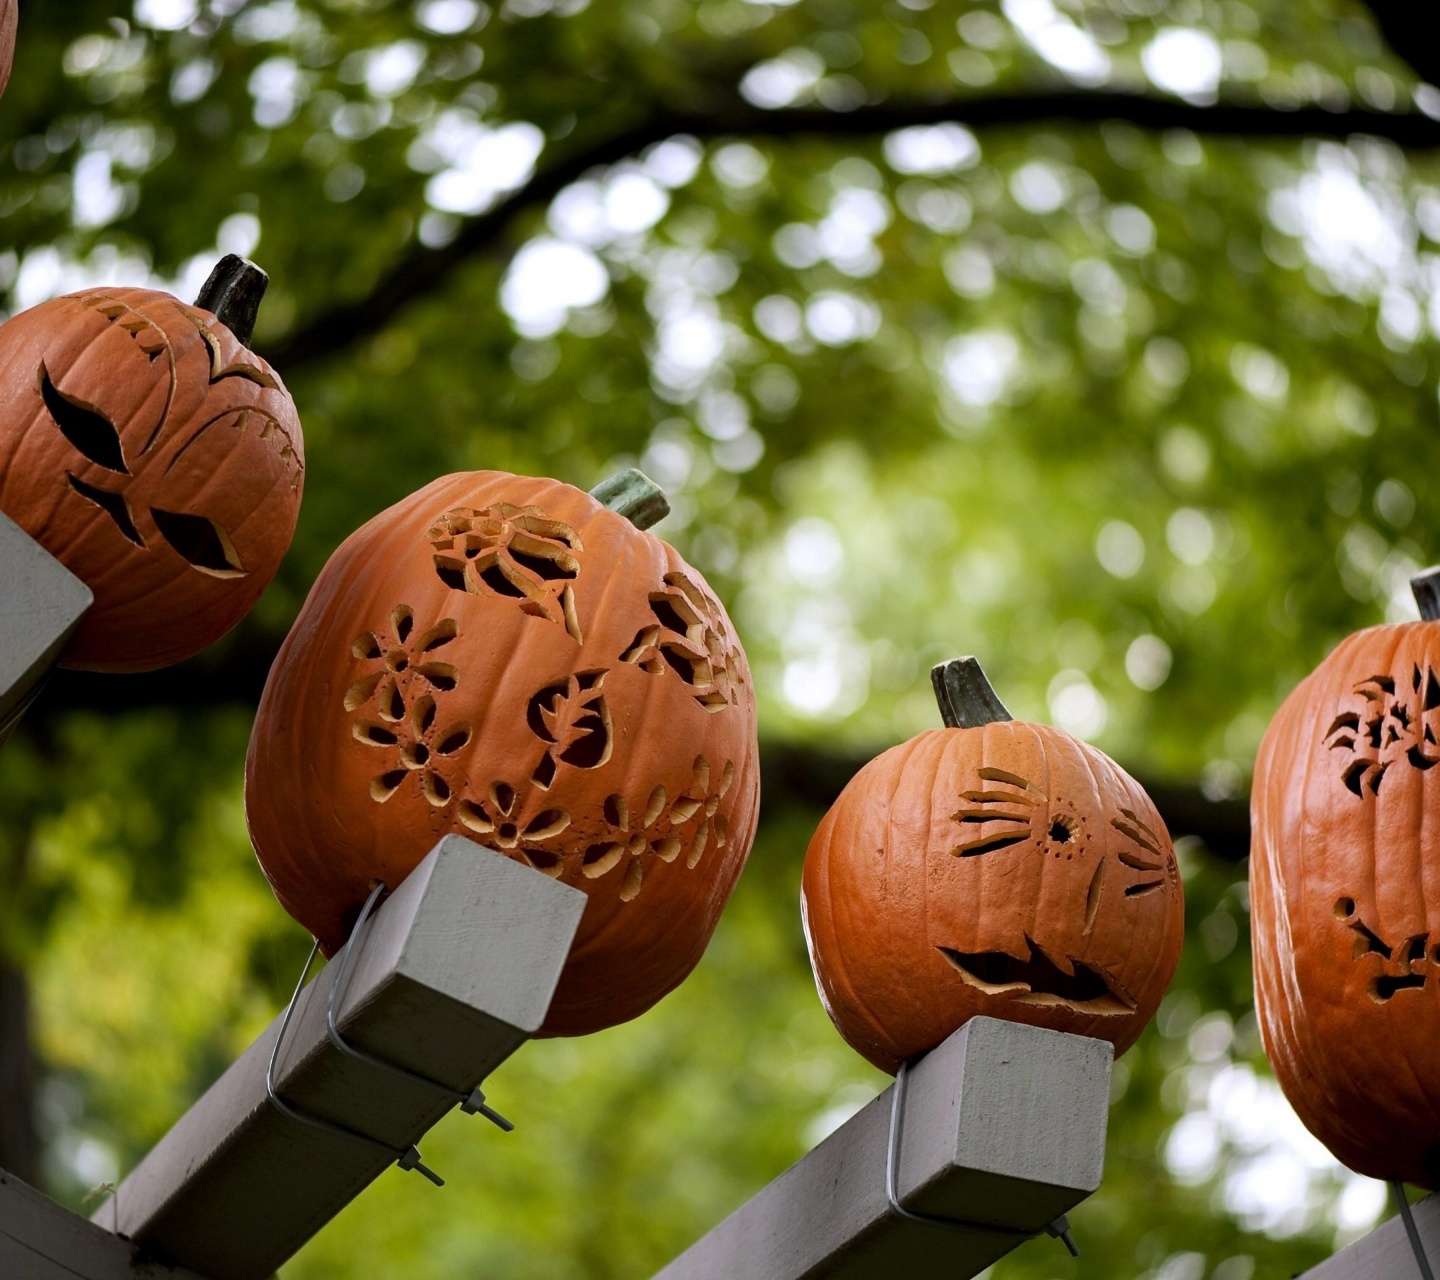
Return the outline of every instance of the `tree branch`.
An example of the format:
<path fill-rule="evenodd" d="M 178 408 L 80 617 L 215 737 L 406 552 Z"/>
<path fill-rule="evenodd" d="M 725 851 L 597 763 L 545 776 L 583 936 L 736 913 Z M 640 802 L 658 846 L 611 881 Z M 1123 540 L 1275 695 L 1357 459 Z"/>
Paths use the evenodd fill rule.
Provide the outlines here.
<path fill-rule="evenodd" d="M 1419 78 L 1432 84 L 1440 83 L 1440 51 L 1437 47 L 1433 32 L 1434 11 L 1412 0 L 1365 0 L 1367 7 L 1394 54 L 1411 68 Z"/>
<path fill-rule="evenodd" d="M 272 635 L 240 629 L 214 650 L 171 668 L 147 674 L 118 676 L 74 671 L 57 671 L 20 729 L 42 727 L 63 711 L 88 710 L 104 713 L 163 708 L 183 713 L 225 705 L 254 706 L 258 701 L 277 646 Z M 840 751 L 820 745 L 769 741 L 762 746 L 762 799 L 766 811 L 796 805 L 822 811 L 830 806 L 850 779 L 875 753 L 862 751 Z M 1247 801 L 1240 799 L 1210 801 L 1195 785 L 1152 781 L 1144 783 L 1173 836 L 1198 836 L 1214 856 L 1236 864 L 1248 856 L 1250 835 Z"/>
<path fill-rule="evenodd" d="M 658 110 L 636 124 L 564 154 L 541 166 L 529 181 L 488 210 L 465 219 L 456 238 L 441 248 L 414 245 L 363 297 L 343 300 L 269 347 L 266 357 L 287 374 L 331 356 L 384 329 L 406 305 L 438 291 L 454 268 L 504 244 L 512 226 L 523 214 L 544 206 L 564 188 L 595 167 L 613 164 L 669 137 L 686 134 L 705 140 L 728 136 L 773 139 L 870 137 L 908 126 L 955 122 L 974 128 L 1117 121 L 1155 132 L 1182 128 L 1213 137 L 1267 139 L 1378 137 L 1412 149 L 1440 148 L 1440 121 L 1418 112 L 1392 113 L 1360 108 L 1334 112 L 1315 106 L 1289 110 L 1233 102 L 1202 107 L 1176 98 L 1118 91 L 1067 89 L 922 102 L 881 102 L 844 113 L 812 107 L 764 111 L 731 94 L 711 108 L 678 112 Z"/>
<path fill-rule="evenodd" d="M 821 745 L 771 742 L 761 745 L 762 807 L 796 804 L 827 810 L 847 783 L 873 755 L 862 752 L 841 752 Z M 1249 855 L 1250 829 L 1247 800 L 1240 798 L 1211 801 L 1193 784 L 1141 780 L 1174 838 L 1197 836 L 1213 856 L 1227 862 L 1239 863 Z"/>

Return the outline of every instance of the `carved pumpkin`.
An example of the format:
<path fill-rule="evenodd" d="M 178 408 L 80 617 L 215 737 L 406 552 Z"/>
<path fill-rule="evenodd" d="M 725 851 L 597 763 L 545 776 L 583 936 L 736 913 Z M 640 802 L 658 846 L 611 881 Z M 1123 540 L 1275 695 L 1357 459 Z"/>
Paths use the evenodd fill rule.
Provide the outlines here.
<path fill-rule="evenodd" d="M 860 769 L 828 812 L 809 845 L 802 878 L 802 915 L 820 997 L 843 1038 L 869 1061 L 891 1074 L 978 1014 L 1109 1040 L 1120 1054 L 1134 1042 L 1153 1015 L 1174 973 L 1183 935 L 1183 894 L 1171 843 L 1159 814 L 1141 786 L 1099 751 L 1050 726 L 1012 721 L 973 658 L 937 666 L 932 674 L 946 725 L 887 751 Z"/>
<path fill-rule="evenodd" d="M 247 761 L 246 808 L 254 846 L 279 900 L 331 953 L 341 945 L 374 880 L 395 888 L 444 833 L 460 833 L 586 892 L 590 899 L 542 1034 L 582 1034 L 637 1016 L 677 985 L 697 963 L 743 866 L 755 832 L 759 785 L 753 688 L 743 652 L 722 605 L 674 549 L 584 492 L 558 481 L 478 471 L 444 477 L 375 517 L 338 548 L 317 580 L 271 672 L 257 716 Z"/>
<path fill-rule="evenodd" d="M 1251 904 L 1257 1014 L 1265 1048 L 1281 1087 L 1306 1126 L 1348 1167 L 1370 1176 L 1440 1187 L 1440 919 L 1440 755 L 1440 627 L 1433 592 L 1440 570 L 1414 583 L 1425 621 L 1369 628 L 1348 637 L 1285 699 L 1260 745 L 1252 792 Z"/>
<path fill-rule="evenodd" d="M 96 599 L 61 659 L 62 665 L 108 671 L 152 670 L 207 648 L 245 615 L 270 581 L 293 537 L 303 486 L 303 441 L 294 404 L 274 370 L 245 347 L 265 278 L 259 269 L 232 257 L 221 264 L 194 308 L 158 291 L 133 288 L 95 289 L 46 302 L 0 325 L 0 508 L 90 587 Z"/>
<path fill-rule="evenodd" d="M 18 11 L 17 0 L 0 0 L 0 96 L 3 96 L 11 71 L 18 19 Z"/>

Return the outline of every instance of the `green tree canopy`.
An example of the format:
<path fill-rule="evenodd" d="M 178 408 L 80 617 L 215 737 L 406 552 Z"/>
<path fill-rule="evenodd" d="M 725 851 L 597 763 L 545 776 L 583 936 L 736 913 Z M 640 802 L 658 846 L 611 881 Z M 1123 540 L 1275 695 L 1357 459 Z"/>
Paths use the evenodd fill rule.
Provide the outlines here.
<path fill-rule="evenodd" d="M 0 293 L 10 313 L 89 283 L 161 283 L 191 297 L 222 252 L 252 255 L 272 275 L 255 340 L 294 392 L 306 428 L 307 490 L 296 544 L 271 590 L 234 634 L 204 656 L 156 678 L 60 675 L 0 758 L 0 957 L 32 989 L 45 1179 L 73 1201 L 128 1166 L 275 1011 L 304 955 L 305 940 L 271 900 L 247 848 L 239 766 L 255 697 L 287 625 L 329 553 L 352 528 L 436 475 L 478 467 L 550 474 L 588 488 L 609 472 L 637 463 L 670 492 L 674 512 L 657 530 L 708 576 L 737 621 L 756 674 L 768 759 L 764 824 L 738 894 L 700 971 L 639 1023 L 584 1041 L 531 1045 L 503 1070 L 493 1092 L 522 1125 L 513 1140 L 450 1120 L 433 1143 L 448 1191 L 390 1174 L 285 1270 L 295 1279 L 365 1274 L 645 1276 L 800 1153 L 881 1084 L 837 1039 L 813 995 L 795 908 L 802 852 L 831 777 L 936 721 L 926 672 L 959 651 L 980 655 L 1017 717 L 1051 720 L 1174 792 L 1173 815 L 1243 802 L 1254 752 L 1270 714 L 1292 686 L 1346 631 L 1414 613 L 1405 579 L 1435 556 L 1440 506 L 1420 480 L 1434 460 L 1440 354 L 1440 95 L 1398 5 L 1343 0 L 25 0 L 14 77 L 0 107 Z M 1107 1183 L 1074 1217 L 1084 1255 L 1033 1242 L 995 1276 L 1289 1277 L 1381 1209 L 1374 1186 L 1345 1173 L 1288 1127 L 1260 1055 L 1252 1012 L 1244 867 L 1185 841 L 1188 951 L 1171 997 L 1142 1043 L 1118 1065 Z"/>

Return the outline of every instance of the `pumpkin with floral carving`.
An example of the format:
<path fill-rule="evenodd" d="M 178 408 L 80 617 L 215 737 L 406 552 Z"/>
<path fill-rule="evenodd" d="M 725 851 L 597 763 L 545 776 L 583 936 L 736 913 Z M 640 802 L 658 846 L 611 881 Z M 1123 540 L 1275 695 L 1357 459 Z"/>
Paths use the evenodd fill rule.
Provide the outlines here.
<path fill-rule="evenodd" d="M 945 724 L 884 753 L 859 771 L 824 818 L 806 852 L 801 911 L 821 1001 L 845 1040 L 872 1063 L 888 1072 L 934 1047 L 971 1017 L 983 1015 L 1109 1040 L 1119 1054 L 1133 1044 L 1157 1008 L 1178 964 L 1183 932 L 1183 896 L 1173 848 L 1160 816 L 1144 790 L 1105 755 L 1056 728 L 1012 720 L 972 657 L 940 665 L 932 674 Z"/>
<path fill-rule="evenodd" d="M 266 278 L 254 265 L 232 256 L 222 260 L 193 307 L 161 291 L 136 288 L 95 289 L 56 298 L 0 324 L 0 509 L 90 587 L 95 599 L 60 659 L 64 666 L 113 671 L 152 670 L 191 656 L 217 640 L 249 611 L 274 575 L 293 537 L 303 490 L 303 442 L 296 407 L 276 372 L 247 347 Z"/>
<path fill-rule="evenodd" d="M 257 717 L 247 763 L 246 809 L 256 853 L 281 903 L 333 954 L 375 880 L 394 889 L 444 834 L 459 833 L 588 893 L 589 901 L 542 1034 L 581 1034 L 637 1016 L 679 983 L 698 962 L 745 861 L 754 834 L 759 786 L 754 692 L 744 653 L 724 609 L 699 573 L 645 527 L 669 509 L 653 484 L 633 471 L 589 494 L 555 480 L 478 471 L 443 477 L 374 518 L 342 544 L 320 575 L 271 672 Z"/>

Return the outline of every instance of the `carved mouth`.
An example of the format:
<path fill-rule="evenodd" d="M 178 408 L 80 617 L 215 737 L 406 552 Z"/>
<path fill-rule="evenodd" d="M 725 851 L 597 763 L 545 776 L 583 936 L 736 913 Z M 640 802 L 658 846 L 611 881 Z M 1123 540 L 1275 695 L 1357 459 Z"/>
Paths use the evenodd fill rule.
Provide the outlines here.
<path fill-rule="evenodd" d="M 1378 1003 L 1385 1003 L 1402 990 L 1420 990 L 1425 987 L 1428 974 L 1427 961 L 1433 961 L 1432 968 L 1440 964 L 1440 943 L 1427 955 L 1428 934 L 1406 937 L 1399 946 L 1388 943 L 1366 925 L 1357 913 L 1354 898 L 1342 897 L 1335 903 L 1334 914 L 1356 936 L 1352 945 L 1352 959 L 1358 961 L 1371 953 L 1380 957 L 1382 972 L 1371 979 L 1367 989 L 1370 998 Z"/>
<path fill-rule="evenodd" d="M 936 947 L 967 984 L 988 994 L 1007 994 L 1021 1004 L 1063 1006 L 1091 1016 L 1112 1016 L 1134 1013 L 1134 1002 L 1115 990 L 1102 972 L 1067 957 L 1053 958 L 1027 936 L 1030 951 L 1026 956 L 1018 958 L 1002 951 L 968 953 L 945 947 Z"/>

